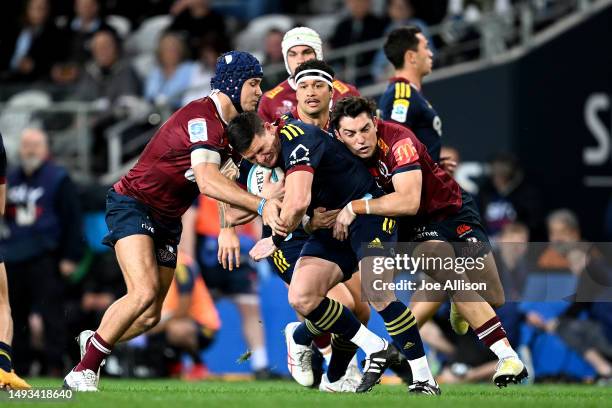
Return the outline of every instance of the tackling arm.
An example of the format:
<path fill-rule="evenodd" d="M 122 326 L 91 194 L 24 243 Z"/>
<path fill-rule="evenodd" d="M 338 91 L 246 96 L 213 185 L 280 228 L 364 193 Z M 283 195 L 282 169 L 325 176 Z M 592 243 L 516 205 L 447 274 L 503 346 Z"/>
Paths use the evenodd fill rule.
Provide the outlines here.
<path fill-rule="evenodd" d="M 422 182 L 422 171 L 419 169 L 394 174 L 392 180 L 395 191 L 378 198 L 372 199 L 366 204 L 365 200 L 355 200 L 351 203 L 354 214 L 372 214 L 386 216 L 402 216 L 415 215 L 418 211 L 420 205 Z"/>
<path fill-rule="evenodd" d="M 212 163 L 202 162 L 193 167 L 194 173 L 198 187 L 201 193 L 216 200 L 256 213 L 261 200 L 260 198 L 243 190 L 232 181 L 225 177 L 220 171 L 218 163 Z"/>
<path fill-rule="evenodd" d="M 311 190 L 313 179 L 313 173 L 306 171 L 295 171 L 287 175 L 285 181 L 285 194 L 281 210 L 280 217 L 283 223 L 287 228 L 288 232 L 295 230 L 300 223 L 311 201 Z"/>

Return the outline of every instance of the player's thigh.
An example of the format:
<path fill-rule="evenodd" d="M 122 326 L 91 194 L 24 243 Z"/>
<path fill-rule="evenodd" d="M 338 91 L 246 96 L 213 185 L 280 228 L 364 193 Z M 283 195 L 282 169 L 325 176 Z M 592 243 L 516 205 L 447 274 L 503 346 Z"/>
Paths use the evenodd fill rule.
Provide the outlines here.
<path fill-rule="evenodd" d="M 292 295 L 303 296 L 325 297 L 330 289 L 342 280 L 343 276 L 339 266 L 330 261 L 310 256 L 306 256 L 299 259 L 294 271 L 292 280 L 289 286 L 289 295 L 291 300 Z"/>
<path fill-rule="evenodd" d="M 155 247 L 153 239 L 149 235 L 135 234 L 119 239 L 115 244 L 115 248 L 116 256 L 124 277 L 128 292 L 139 290 L 152 291 L 152 295 L 156 298 L 160 285 L 157 262 L 155 256 Z"/>

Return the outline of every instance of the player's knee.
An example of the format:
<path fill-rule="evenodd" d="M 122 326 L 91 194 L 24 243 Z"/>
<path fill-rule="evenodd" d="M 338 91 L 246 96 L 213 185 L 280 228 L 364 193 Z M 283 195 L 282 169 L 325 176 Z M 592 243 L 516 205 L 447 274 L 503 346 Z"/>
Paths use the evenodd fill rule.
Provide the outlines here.
<path fill-rule="evenodd" d="M 128 297 L 130 294 L 133 298 L 137 308 L 142 314 L 153 305 L 157 297 L 157 288 L 153 285 L 149 287 L 141 287 L 134 290 L 130 293 L 128 291 Z"/>
<path fill-rule="evenodd" d="M 310 294 L 302 292 L 297 291 L 293 291 L 290 289 L 288 296 L 288 300 L 293 309 L 297 312 L 304 316 L 306 316 L 312 312 L 318 305 L 320 303 L 320 299 Z"/>

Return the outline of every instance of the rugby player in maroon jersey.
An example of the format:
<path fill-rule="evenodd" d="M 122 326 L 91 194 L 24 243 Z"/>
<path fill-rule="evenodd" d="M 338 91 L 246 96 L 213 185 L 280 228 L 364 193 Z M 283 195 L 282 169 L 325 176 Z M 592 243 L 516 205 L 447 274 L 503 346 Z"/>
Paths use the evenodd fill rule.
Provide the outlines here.
<path fill-rule="evenodd" d="M 232 158 L 232 151 L 225 132 L 227 123 L 243 111 L 255 111 L 262 93 L 260 87 L 263 71 L 256 58 L 245 52 L 231 51 L 219 57 L 211 84 L 213 90 L 209 96 L 193 101 L 177 111 L 165 122 L 147 145 L 135 166 L 108 191 L 106 203 L 106 219 L 109 231 L 103 242 L 114 248 L 127 285 L 127 294 L 108 307 L 96 332 L 84 331 L 78 337 L 82 361 L 65 377 L 64 387 L 79 391 L 97 391 L 100 364 L 118 342 L 129 340 L 156 325 L 160 318 L 161 307 L 174 274 L 181 231 L 181 217 L 200 193 L 262 215 L 265 223 L 282 230 L 278 216 L 279 201 L 262 199 L 243 190 L 221 174 L 219 167 Z"/>
<path fill-rule="evenodd" d="M 406 241 L 433 243 L 431 255 L 453 251 L 452 247 L 444 242 L 482 242 L 488 244 L 488 239 L 480 222 L 479 214 L 471 197 L 461 189 L 455 181 L 431 159 L 426 148 L 410 130 L 399 125 L 376 119 L 374 104 L 363 98 L 351 97 L 338 102 L 332 113 L 331 123 L 337 137 L 348 147 L 351 152 L 365 161 L 380 185 L 387 194 L 379 198 L 367 200 L 354 200 L 347 204 L 337 217 L 333 232 L 336 238 L 345 239 L 350 225 L 359 214 L 369 214 L 401 217 L 400 232 Z M 527 377 L 527 370 L 506 338 L 506 334 L 493 308 L 475 292 L 468 293 L 468 299 L 451 290 L 451 296 L 459 312 L 467 321 L 481 340 L 500 359 L 492 380 L 500 387 L 512 382 L 516 383 Z M 490 280 L 499 282 L 493 256 L 487 256 L 486 261 Z M 410 304 L 421 326 L 431 315 L 418 315 L 415 305 Z M 497 290 L 493 295 L 493 303 L 503 303 L 503 291 Z M 426 271 L 438 278 L 445 275 L 439 271 Z"/>
<path fill-rule="evenodd" d="M 290 112 L 296 108 L 297 104 L 296 91 L 297 87 L 294 76 L 296 68 L 302 63 L 314 59 L 323 60 L 323 47 L 321 39 L 317 32 L 307 27 L 297 27 L 290 30 L 283 36 L 282 49 L 285 66 L 290 77 L 262 95 L 258 115 L 265 121 L 272 123 L 283 114 Z M 352 85 L 343 82 L 335 78 L 332 84 L 333 91 L 332 104 L 338 100 L 350 96 L 359 96 L 359 91 Z"/>

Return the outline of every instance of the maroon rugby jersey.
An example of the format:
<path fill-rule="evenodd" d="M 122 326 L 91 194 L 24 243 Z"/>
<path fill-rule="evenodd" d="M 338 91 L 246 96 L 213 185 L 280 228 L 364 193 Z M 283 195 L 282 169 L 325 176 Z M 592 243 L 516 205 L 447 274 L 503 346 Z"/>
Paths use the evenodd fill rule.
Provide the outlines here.
<path fill-rule="evenodd" d="M 392 175 L 420 168 L 422 172 L 422 181 L 421 202 L 417 215 L 424 216 L 433 221 L 443 219 L 457 212 L 461 207 L 462 203 L 461 190 L 457 182 L 453 179 L 432 160 L 425 146 L 420 142 L 412 131 L 398 124 L 378 120 L 378 148 L 369 167 L 371 173 L 376 179 L 379 185 L 388 193 L 393 192 Z"/>
<path fill-rule="evenodd" d="M 172 115 L 156 133 L 148 143 L 135 166 L 120 180 L 113 186 L 117 192 L 134 198 L 145 204 L 159 217 L 173 219 L 180 218 L 193 202 L 199 193 L 191 165 L 191 151 L 201 148 L 217 151 L 221 156 L 222 163 L 230 156 L 229 144 L 225 132 L 225 125 L 215 105 L 216 94 L 212 96 L 192 101 Z"/>
<path fill-rule="evenodd" d="M 258 110 L 258 115 L 265 121 L 271 123 L 283 114 L 290 112 L 297 106 L 297 101 L 295 91 L 289 83 L 289 80 L 285 80 L 277 86 L 271 90 L 266 92 L 261 98 Z M 332 106 L 336 101 L 349 96 L 360 96 L 359 92 L 354 86 L 335 79 L 332 84 L 334 92 L 332 98 Z"/>

